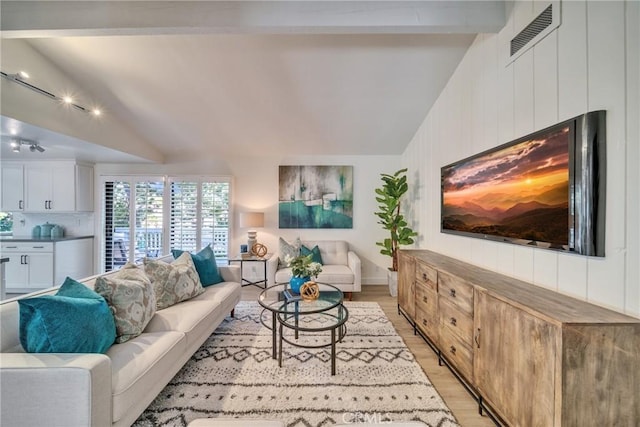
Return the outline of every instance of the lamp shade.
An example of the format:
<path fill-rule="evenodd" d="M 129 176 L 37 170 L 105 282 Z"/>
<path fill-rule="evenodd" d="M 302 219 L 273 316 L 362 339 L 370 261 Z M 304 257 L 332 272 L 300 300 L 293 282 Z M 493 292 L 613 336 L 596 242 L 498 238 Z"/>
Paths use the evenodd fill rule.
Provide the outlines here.
<path fill-rule="evenodd" d="M 260 212 L 244 212 L 240 213 L 239 220 L 239 224 L 240 228 L 245 228 L 264 227 L 264 213 Z"/>

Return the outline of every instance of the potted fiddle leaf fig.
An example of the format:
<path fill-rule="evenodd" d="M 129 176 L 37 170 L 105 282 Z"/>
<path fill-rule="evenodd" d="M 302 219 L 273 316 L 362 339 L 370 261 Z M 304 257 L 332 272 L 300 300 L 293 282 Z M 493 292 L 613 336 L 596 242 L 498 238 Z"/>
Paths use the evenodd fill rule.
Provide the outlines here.
<path fill-rule="evenodd" d="M 379 211 L 374 213 L 379 219 L 378 223 L 382 225 L 384 229 L 389 231 L 389 237 L 375 244 L 382 247 L 379 253 L 392 257 L 392 264 L 388 276 L 390 292 L 392 296 L 397 296 L 397 290 L 398 252 L 400 245 L 409 245 L 414 243 L 414 238 L 418 233 L 411 229 L 400 210 L 402 197 L 408 190 L 408 186 L 406 174 L 407 168 L 399 170 L 392 175 L 381 173 L 381 179 L 383 183 L 381 187 L 375 189 L 376 199 Z"/>

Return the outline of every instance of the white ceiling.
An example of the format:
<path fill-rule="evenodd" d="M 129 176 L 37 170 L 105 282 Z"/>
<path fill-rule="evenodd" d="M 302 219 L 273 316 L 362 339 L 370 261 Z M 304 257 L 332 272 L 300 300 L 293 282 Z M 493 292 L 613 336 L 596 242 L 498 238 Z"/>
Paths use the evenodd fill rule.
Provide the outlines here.
<path fill-rule="evenodd" d="M 2 37 L 27 38 L 30 44 L 102 105 L 105 114 L 114 115 L 168 158 L 199 159 L 206 157 L 261 155 L 382 155 L 402 153 L 463 56 L 478 31 L 499 31 L 504 13 L 501 2 L 153 2 L 67 2 L 75 6 L 62 13 L 59 6 L 53 8 L 47 3 L 33 2 L 2 2 Z"/>
<path fill-rule="evenodd" d="M 0 128 L 2 132 L 0 143 L 0 159 L 5 160 L 28 161 L 74 159 L 94 163 L 146 163 L 146 159 L 85 141 L 55 132 L 10 118 L 0 115 Z M 12 152 L 10 143 L 17 138 L 37 142 L 46 150 L 42 152 L 31 152 L 28 146 L 22 146 L 19 153 Z"/>

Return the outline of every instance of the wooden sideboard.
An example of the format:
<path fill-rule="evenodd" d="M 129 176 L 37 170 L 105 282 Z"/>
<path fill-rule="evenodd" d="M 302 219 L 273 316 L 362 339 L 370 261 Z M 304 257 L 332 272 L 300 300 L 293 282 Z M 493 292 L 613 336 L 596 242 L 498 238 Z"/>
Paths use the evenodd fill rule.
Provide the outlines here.
<path fill-rule="evenodd" d="M 399 259 L 398 307 L 401 312 L 478 399 L 482 408 L 483 400 L 503 422 L 514 427 L 585 426 L 640 426 L 640 320 L 430 251 L 422 250 L 402 250 Z"/>

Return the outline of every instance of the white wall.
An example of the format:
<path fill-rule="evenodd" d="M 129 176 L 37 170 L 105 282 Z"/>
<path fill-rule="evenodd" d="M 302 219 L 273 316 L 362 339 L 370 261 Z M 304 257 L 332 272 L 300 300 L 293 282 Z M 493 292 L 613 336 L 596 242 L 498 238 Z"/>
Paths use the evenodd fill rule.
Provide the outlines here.
<path fill-rule="evenodd" d="M 247 230 L 237 228 L 238 213 L 245 211 L 261 211 L 265 213 L 265 227 L 258 230 L 258 241 L 266 245 L 270 252 L 277 250 L 279 236 L 291 241 L 299 236 L 303 239 L 335 239 L 346 240 L 361 258 L 362 264 L 362 279 L 365 284 L 386 284 L 386 268 L 390 266 L 390 258 L 379 254 L 379 249 L 375 242 L 384 238 L 386 234 L 377 223 L 377 219 L 373 213 L 377 208 L 374 189 L 380 185 L 379 173 L 393 173 L 399 168 L 400 156 L 298 156 L 294 157 L 251 157 L 221 160 L 205 159 L 197 163 L 177 163 L 160 165 L 138 164 L 99 164 L 95 165 L 96 179 L 96 244 L 99 248 L 101 243 L 98 237 L 101 233 L 100 192 L 100 177 L 106 175 L 131 174 L 167 174 L 225 176 L 233 176 L 233 187 L 232 201 L 234 212 L 230 250 L 231 255 L 239 253 L 239 245 L 247 242 Z M 354 174 L 354 216 L 352 229 L 278 229 L 278 165 L 352 165 Z M 96 266 L 100 264 L 96 259 Z"/>
<path fill-rule="evenodd" d="M 418 193 L 410 214 L 422 237 L 417 246 L 435 250 L 478 265 L 623 312 L 640 317 L 640 234 L 639 227 L 640 197 L 639 100 L 639 45 L 640 7 L 637 1 L 562 1 L 562 25 L 508 66 L 506 59 L 509 41 L 549 3 L 528 0 L 510 3 L 508 24 L 499 34 L 479 35 L 467 53 L 403 155 L 403 164 L 408 167 L 412 186 Z M 447 164 L 588 111 L 607 109 L 607 177 L 606 258 L 593 258 L 450 235 L 440 234 L 440 168 Z"/>

